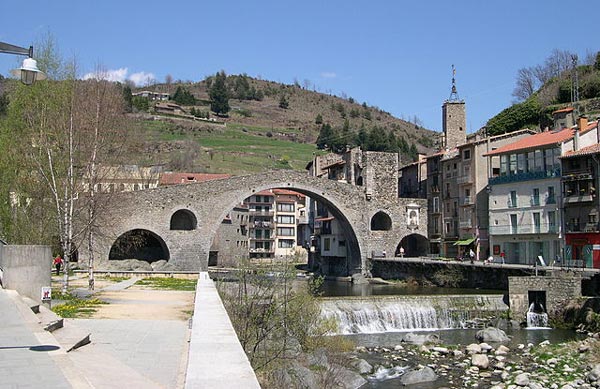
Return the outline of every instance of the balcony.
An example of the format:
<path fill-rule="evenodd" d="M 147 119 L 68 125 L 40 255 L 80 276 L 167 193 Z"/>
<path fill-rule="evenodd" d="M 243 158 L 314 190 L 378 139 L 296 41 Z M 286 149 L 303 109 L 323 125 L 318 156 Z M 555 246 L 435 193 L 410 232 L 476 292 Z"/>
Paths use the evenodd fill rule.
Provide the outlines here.
<path fill-rule="evenodd" d="M 440 191 L 439 187 L 437 186 L 432 186 L 431 189 L 431 193 L 439 193 Z"/>
<path fill-rule="evenodd" d="M 561 176 L 561 169 L 559 168 L 545 171 L 529 172 L 525 172 L 521 173 L 504 175 L 489 178 L 489 185 L 493 185 L 504 184 L 523 181 L 528 181 L 559 177 Z"/>
<path fill-rule="evenodd" d="M 590 202 L 594 201 L 595 196 L 590 194 L 585 194 L 581 195 L 568 195 L 564 197 L 564 204 L 570 204 L 586 202 Z"/>
<path fill-rule="evenodd" d="M 276 252 L 274 247 L 272 248 L 249 248 L 249 253 L 267 253 L 267 254 Z"/>
<path fill-rule="evenodd" d="M 472 184 L 473 182 L 473 178 L 469 175 L 464 175 L 457 178 L 457 183 L 460 184 Z"/>
<path fill-rule="evenodd" d="M 465 206 L 474 205 L 474 199 L 470 196 L 466 196 L 460 200 L 460 204 L 461 206 Z"/>
<path fill-rule="evenodd" d="M 600 232 L 600 223 L 595 222 L 589 223 L 570 222 L 565 224 L 566 232 L 569 233 L 583 233 Z"/>
<path fill-rule="evenodd" d="M 251 236 L 250 239 L 252 241 L 272 241 L 276 238 L 273 236 Z"/>
<path fill-rule="evenodd" d="M 264 229 L 274 229 L 276 224 L 269 221 L 254 221 L 250 226 L 251 229 L 261 228 Z"/>
<path fill-rule="evenodd" d="M 520 224 L 512 226 L 508 225 L 495 225 L 489 226 L 489 235 L 502 235 L 525 234 L 558 234 L 558 228 L 556 224 L 540 223 L 542 224 Z"/>
<path fill-rule="evenodd" d="M 271 210 L 267 211 L 263 210 L 254 210 L 250 209 L 249 211 L 249 215 L 252 216 L 263 216 L 272 217 L 274 214 L 275 213 Z"/>

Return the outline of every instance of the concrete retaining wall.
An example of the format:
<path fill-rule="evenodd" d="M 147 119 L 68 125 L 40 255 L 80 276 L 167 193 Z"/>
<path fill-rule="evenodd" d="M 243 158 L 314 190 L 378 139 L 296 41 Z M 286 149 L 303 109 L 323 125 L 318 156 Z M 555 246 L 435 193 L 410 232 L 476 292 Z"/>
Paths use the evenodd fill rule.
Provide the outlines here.
<path fill-rule="evenodd" d="M 33 245 L 7 245 L 5 246 L 0 246 L 0 265 L 3 269 L 3 282 L 4 288 L 16 290 L 21 295 L 26 296 L 38 302 L 41 302 L 41 287 L 51 285 L 51 278 L 52 254 L 49 246 Z"/>

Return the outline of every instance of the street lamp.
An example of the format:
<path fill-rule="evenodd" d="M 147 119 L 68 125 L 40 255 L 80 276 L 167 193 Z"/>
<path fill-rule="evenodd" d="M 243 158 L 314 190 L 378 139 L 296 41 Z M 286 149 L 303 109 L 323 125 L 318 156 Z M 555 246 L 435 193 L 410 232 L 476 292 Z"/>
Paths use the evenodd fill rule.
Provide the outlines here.
<path fill-rule="evenodd" d="M 37 61 L 31 57 L 33 57 L 33 45 L 28 49 L 2 42 L 0 42 L 0 53 L 5 53 L 19 55 L 25 55 L 29 58 L 24 59 L 21 68 L 12 70 L 11 73 L 15 76 L 20 77 L 22 82 L 26 85 L 30 85 L 37 80 L 41 80 L 46 79 L 46 75 L 37 68 Z"/>

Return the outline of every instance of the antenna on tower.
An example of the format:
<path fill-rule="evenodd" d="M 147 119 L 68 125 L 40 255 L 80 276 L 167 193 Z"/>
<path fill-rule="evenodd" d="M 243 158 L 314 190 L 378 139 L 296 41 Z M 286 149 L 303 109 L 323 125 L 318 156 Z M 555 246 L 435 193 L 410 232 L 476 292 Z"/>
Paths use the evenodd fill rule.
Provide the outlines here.
<path fill-rule="evenodd" d="M 574 109 L 576 114 L 578 113 L 579 91 L 577 63 L 578 65 L 578 56 L 574 53 L 571 57 L 573 67 L 571 77 L 571 103 Z"/>
<path fill-rule="evenodd" d="M 452 87 L 450 96 L 448 100 L 452 102 L 456 102 L 460 101 L 460 99 L 457 92 L 456 83 L 455 79 L 456 71 L 454 64 L 452 64 Z"/>

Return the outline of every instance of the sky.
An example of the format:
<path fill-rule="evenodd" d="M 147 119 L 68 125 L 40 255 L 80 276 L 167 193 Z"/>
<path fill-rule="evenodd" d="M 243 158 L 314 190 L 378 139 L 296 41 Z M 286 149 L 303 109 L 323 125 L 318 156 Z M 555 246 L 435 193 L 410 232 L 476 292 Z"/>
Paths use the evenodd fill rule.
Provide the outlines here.
<path fill-rule="evenodd" d="M 52 35 L 63 57 L 76 59 L 81 78 L 101 67 L 116 81 L 130 79 L 140 86 L 152 79 L 162 83 L 169 74 L 175 80 L 200 81 L 222 69 L 228 74 L 240 74 L 290 84 L 296 81 L 320 92 L 349 97 L 388 112 L 397 117 L 411 120 L 416 116 L 426 128 L 441 131 L 441 105 L 450 95 L 453 64 L 456 68 L 456 81 L 459 97 L 466 102 L 468 132 L 475 132 L 492 117 L 514 101 L 512 94 L 518 69 L 543 63 L 553 49 L 568 50 L 582 57 L 600 50 L 600 28 L 597 19 L 597 0 L 582 0 L 572 4 L 578 8 L 569 10 L 570 2 L 551 0 L 467 0 L 463 1 L 339 0 L 264 0 L 172 1 L 136 0 L 29 0 L 25 6 L 19 2 L 3 2 L 0 6 L 0 41 L 26 47 Z M 8 77 L 10 69 L 20 66 L 21 57 L 0 53 L 0 74 Z"/>

